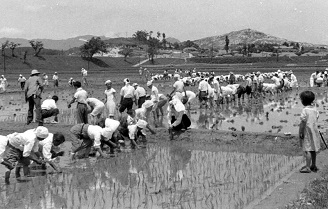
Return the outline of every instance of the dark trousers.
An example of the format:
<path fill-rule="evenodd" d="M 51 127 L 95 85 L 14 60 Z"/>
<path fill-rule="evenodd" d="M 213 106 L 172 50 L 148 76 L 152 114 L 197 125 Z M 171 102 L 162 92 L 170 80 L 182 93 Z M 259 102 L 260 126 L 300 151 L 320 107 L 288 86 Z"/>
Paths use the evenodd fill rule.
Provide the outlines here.
<path fill-rule="evenodd" d="M 139 97 L 138 102 L 138 108 L 141 108 L 142 104 L 145 102 L 146 98 L 144 95 L 143 97 Z"/>
<path fill-rule="evenodd" d="M 54 120 L 58 122 L 58 120 L 57 115 L 59 114 L 59 110 L 56 108 L 55 110 L 54 108 L 49 110 L 43 109 L 41 111 L 42 119 L 49 118 L 47 117 L 55 116 L 55 119 Z"/>
<path fill-rule="evenodd" d="M 29 106 L 27 119 L 27 123 L 31 123 L 33 120 L 34 112 L 34 108 L 35 106 L 36 118 L 36 122 L 37 122 L 42 126 L 43 124 L 41 112 L 41 98 L 37 96 L 32 95 L 27 99 Z"/>
<path fill-rule="evenodd" d="M 120 105 L 119 112 L 121 113 L 125 111 L 126 108 L 128 112 L 130 110 L 131 110 L 133 106 L 133 102 L 132 98 L 124 98 L 122 102 L 121 103 L 121 107 Z"/>
<path fill-rule="evenodd" d="M 22 90 L 24 90 L 25 82 L 21 82 L 20 85 Z"/>
<path fill-rule="evenodd" d="M 77 106 L 77 122 L 78 124 L 81 123 L 87 124 L 88 122 L 88 110 L 87 105 L 82 103 L 78 103 Z"/>
<path fill-rule="evenodd" d="M 182 129 L 187 129 L 189 126 L 190 128 L 191 122 L 189 118 L 185 113 L 182 117 L 181 123 L 179 125 L 175 126 L 173 126 L 173 130 L 178 131 L 180 131 Z M 176 120 L 175 116 L 172 116 L 171 120 L 171 124 L 173 124 Z"/>
<path fill-rule="evenodd" d="M 23 157 L 23 151 L 20 150 L 14 147 L 10 144 L 8 142 L 7 148 L 8 146 L 4 159 L 9 162 L 13 165 L 17 162 L 22 165 L 24 166 L 28 166 L 30 163 L 30 162 L 29 158 Z M 6 166 L 8 169 L 12 169 L 10 168 L 9 168 Z"/>

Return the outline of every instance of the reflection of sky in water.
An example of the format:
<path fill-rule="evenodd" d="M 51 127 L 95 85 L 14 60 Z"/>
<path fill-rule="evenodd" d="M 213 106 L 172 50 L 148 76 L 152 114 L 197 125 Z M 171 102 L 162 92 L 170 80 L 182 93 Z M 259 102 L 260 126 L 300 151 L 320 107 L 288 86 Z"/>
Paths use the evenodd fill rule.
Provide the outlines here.
<path fill-rule="evenodd" d="M 243 208 L 276 184 L 283 177 L 292 171 L 302 161 L 302 157 L 281 156 L 270 154 L 261 154 L 226 152 L 213 152 L 197 150 L 187 150 L 183 148 L 152 145 L 148 145 L 147 149 L 132 153 L 122 154 L 117 157 L 106 160 L 92 161 L 83 160 L 73 165 L 62 174 L 45 177 L 38 177 L 27 183 L 13 184 L 6 190 L 1 190 L 1 201 L 5 206 L 12 207 L 39 208 L 173 208 Z"/>
<path fill-rule="evenodd" d="M 267 95 L 266 98 L 259 100 L 244 101 L 238 102 L 236 101 L 228 104 L 224 104 L 217 108 L 213 109 L 199 109 L 198 101 L 193 101 L 192 110 L 188 113 L 192 122 L 191 128 L 226 130 L 242 130 L 242 126 L 247 131 L 280 133 L 291 132 L 293 135 L 298 133 L 299 116 L 303 107 L 299 99 L 299 95 L 294 91 L 290 91 L 277 96 L 273 96 Z M 27 105 L 22 99 L 23 93 L 17 93 L 3 96 L 0 102 L 0 106 L 6 107 L 0 110 L 0 120 L 19 121 L 26 122 Z M 60 96 L 58 106 L 60 110 L 59 121 L 64 124 L 75 124 L 75 108 L 67 109 L 67 102 L 71 97 L 71 93 L 64 91 Z M 317 96 L 318 111 L 323 113 L 327 99 L 325 94 L 320 92 Z M 168 127 L 166 115 L 159 118 L 159 127 Z M 319 125 L 324 126 L 327 118 L 326 114 L 320 114 L 319 121 Z M 151 124 L 153 124 L 153 120 L 151 117 Z"/>

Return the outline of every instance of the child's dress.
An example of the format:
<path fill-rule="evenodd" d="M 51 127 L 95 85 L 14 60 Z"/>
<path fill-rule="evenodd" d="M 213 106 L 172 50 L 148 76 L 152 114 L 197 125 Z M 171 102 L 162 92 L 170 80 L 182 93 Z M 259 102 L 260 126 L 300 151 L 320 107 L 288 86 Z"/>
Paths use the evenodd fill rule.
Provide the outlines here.
<path fill-rule="evenodd" d="M 304 131 L 304 136 L 303 151 L 319 151 L 320 147 L 320 139 L 319 132 L 317 128 L 317 121 L 319 116 L 318 112 L 314 106 L 305 106 L 302 111 L 300 120 L 306 123 Z"/>
<path fill-rule="evenodd" d="M 108 90 L 106 88 L 105 92 L 104 92 L 107 98 L 106 107 L 108 112 L 108 116 L 113 116 L 115 115 L 115 111 L 116 105 L 114 99 L 114 93 L 116 93 L 116 90 L 112 88 Z"/>

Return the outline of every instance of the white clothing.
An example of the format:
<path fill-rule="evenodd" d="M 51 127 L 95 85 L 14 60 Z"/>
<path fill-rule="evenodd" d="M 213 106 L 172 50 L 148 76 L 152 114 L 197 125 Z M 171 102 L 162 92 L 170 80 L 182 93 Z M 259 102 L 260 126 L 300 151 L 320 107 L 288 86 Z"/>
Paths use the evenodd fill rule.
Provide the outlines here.
<path fill-rule="evenodd" d="M 182 80 L 178 80 L 173 84 L 173 88 L 174 87 L 176 92 L 178 92 L 182 93 L 184 90 L 184 84 Z"/>
<path fill-rule="evenodd" d="M 139 86 L 135 89 L 135 95 L 136 99 L 140 99 L 138 98 L 142 97 L 146 96 L 146 92 L 144 88 Z"/>
<path fill-rule="evenodd" d="M 133 98 L 135 93 L 135 91 L 134 86 L 133 88 L 130 84 L 126 84 L 125 86 L 121 88 L 120 95 L 124 97 L 122 98 Z"/>
<path fill-rule="evenodd" d="M 280 79 L 278 77 L 274 76 L 270 79 L 273 80 L 275 85 L 278 86 L 280 85 Z"/>
<path fill-rule="evenodd" d="M 82 103 L 86 104 L 86 100 L 88 96 L 87 92 L 83 89 L 82 88 L 78 88 L 76 91 L 75 95 L 74 93 L 74 97 L 76 100 L 76 102 L 81 103 Z"/>
<path fill-rule="evenodd" d="M 47 99 L 45 100 L 44 100 L 41 106 L 41 109 L 49 110 L 52 109 L 57 109 L 57 107 L 55 101 L 56 100 L 51 99 Z"/>
<path fill-rule="evenodd" d="M 35 129 L 31 129 L 29 130 L 28 130 L 23 133 L 17 133 L 14 135 L 8 135 L 9 139 L 9 143 L 14 147 L 22 151 L 23 151 L 23 157 L 29 157 L 31 152 L 38 152 L 39 142 L 39 141 L 36 137 Z"/>
<path fill-rule="evenodd" d="M 39 142 L 39 146 L 43 147 L 42 148 L 42 152 L 43 156 L 44 157 L 46 161 L 50 161 L 54 160 L 50 157 L 52 157 L 51 150 L 51 149 L 53 145 L 53 134 L 51 133 L 49 133 L 48 137 L 43 140 Z"/>
<path fill-rule="evenodd" d="M 116 131 L 120 124 L 120 122 L 116 120 L 108 118 L 106 118 L 105 123 L 105 127 L 109 129 L 110 129 L 111 134 L 109 135 L 109 139 L 111 139 L 114 132 Z"/>
<path fill-rule="evenodd" d="M 154 102 L 158 102 L 159 99 L 158 94 L 158 90 L 156 86 L 155 88 L 154 84 L 151 89 L 151 100 Z"/>
<path fill-rule="evenodd" d="M 95 98 L 87 98 L 86 101 L 88 105 L 92 108 L 92 113 L 91 111 L 90 115 L 94 116 L 102 114 L 105 108 L 105 106 L 103 102 Z"/>
<path fill-rule="evenodd" d="M 187 96 L 188 100 L 187 103 L 189 103 L 194 99 L 196 98 L 196 94 L 193 92 L 188 90 L 188 91 L 182 93 L 182 96 Z"/>
<path fill-rule="evenodd" d="M 94 140 L 94 142 L 93 146 L 96 148 L 100 148 L 102 135 L 102 128 L 100 126 L 94 125 L 89 125 L 88 128 L 87 132 L 90 139 Z"/>
<path fill-rule="evenodd" d="M 106 89 L 104 93 L 106 96 L 107 97 L 106 106 L 108 113 L 109 116 L 114 116 L 115 114 L 116 105 L 114 99 L 114 95 L 116 92 L 116 90 L 112 88 L 108 90 Z"/>
<path fill-rule="evenodd" d="M 19 83 L 26 82 L 26 78 L 24 77 L 19 77 L 18 80 Z"/>
<path fill-rule="evenodd" d="M 58 75 L 53 75 L 53 80 L 58 80 Z"/>
<path fill-rule="evenodd" d="M 202 80 L 199 84 L 199 89 L 198 87 L 199 91 L 208 91 L 208 83 L 204 80 Z"/>

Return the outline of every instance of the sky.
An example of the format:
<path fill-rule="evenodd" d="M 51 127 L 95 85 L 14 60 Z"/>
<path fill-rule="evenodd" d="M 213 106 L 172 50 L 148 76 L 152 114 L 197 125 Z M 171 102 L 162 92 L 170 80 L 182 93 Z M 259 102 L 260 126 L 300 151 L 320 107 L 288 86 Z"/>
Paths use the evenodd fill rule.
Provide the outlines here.
<path fill-rule="evenodd" d="M 328 0 L 322 0 L 224 0 L 166 0 L 160 1 L 148 0 L 31 0 L 1 0 L 0 37 L 33 39 L 37 38 L 58 39 L 65 39 L 83 35 L 89 35 L 113 37 L 130 37 L 138 30 L 165 32 L 166 37 L 174 37 L 181 41 L 201 39 L 206 37 L 219 35 L 248 28 L 293 41 L 306 42 L 316 44 L 328 44 Z"/>

